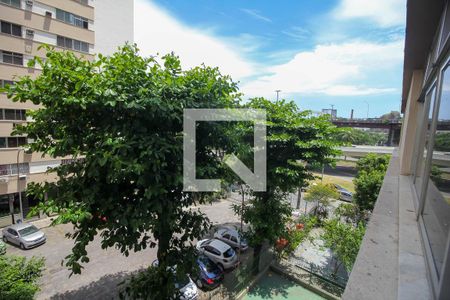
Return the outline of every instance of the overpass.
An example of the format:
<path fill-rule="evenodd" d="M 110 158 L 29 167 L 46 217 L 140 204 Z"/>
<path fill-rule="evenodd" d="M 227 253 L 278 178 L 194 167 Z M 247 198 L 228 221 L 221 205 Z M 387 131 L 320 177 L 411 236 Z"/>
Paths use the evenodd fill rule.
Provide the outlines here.
<path fill-rule="evenodd" d="M 389 130 L 387 146 L 398 145 L 402 124 L 402 120 L 388 120 L 376 118 L 360 119 L 347 119 L 340 118 L 336 119 L 332 119 L 332 123 L 339 127 L 367 128 L 372 128 L 385 129 Z M 450 131 L 450 121 L 439 121 L 437 124 L 437 131 Z"/>
<path fill-rule="evenodd" d="M 349 157 L 358 158 L 362 157 L 370 153 L 380 154 L 392 154 L 396 147 L 371 146 L 351 146 L 347 147 L 339 147 L 343 154 L 343 156 Z M 434 151 L 432 159 L 434 164 L 446 167 L 450 167 L 450 152 Z"/>
<path fill-rule="evenodd" d="M 341 127 L 366 128 L 370 128 L 385 129 L 389 130 L 388 135 L 388 140 L 387 145 L 390 146 L 394 145 L 398 145 L 400 138 L 400 133 L 402 125 L 402 120 L 388 120 L 376 118 L 371 119 L 333 119 L 332 121 L 336 126 Z"/>

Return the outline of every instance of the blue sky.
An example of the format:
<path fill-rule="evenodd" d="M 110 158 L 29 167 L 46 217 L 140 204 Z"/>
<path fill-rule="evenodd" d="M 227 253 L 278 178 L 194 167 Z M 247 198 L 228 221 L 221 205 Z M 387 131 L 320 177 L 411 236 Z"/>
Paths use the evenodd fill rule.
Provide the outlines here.
<path fill-rule="evenodd" d="M 355 117 L 365 117 L 369 107 L 369 117 L 378 116 L 392 110 L 399 110 L 400 102 L 403 55 L 405 12 L 406 1 L 396 0 L 365 1 L 361 0 L 300 0 L 282 1 L 194 0 L 135 0 L 135 40 L 143 55 L 163 54 L 173 51 L 180 56 L 184 67 L 189 68 L 202 63 L 219 67 L 223 74 L 229 74 L 239 85 L 244 98 L 259 96 L 275 99 L 277 89 L 282 90 L 280 97 L 296 101 L 300 108 L 319 111 L 332 105 L 338 110 L 338 115 L 348 117 L 353 107 Z"/>

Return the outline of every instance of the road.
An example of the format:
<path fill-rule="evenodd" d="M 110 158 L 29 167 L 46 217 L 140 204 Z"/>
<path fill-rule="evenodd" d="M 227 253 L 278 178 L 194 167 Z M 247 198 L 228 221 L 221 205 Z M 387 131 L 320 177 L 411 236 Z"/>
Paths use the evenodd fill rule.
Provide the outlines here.
<path fill-rule="evenodd" d="M 66 232 L 71 232 L 71 225 L 59 225 L 55 227 L 49 227 L 41 229 L 47 234 L 47 243 L 39 247 L 24 251 L 12 245 L 7 245 L 7 253 L 28 256 L 43 256 L 46 260 L 46 268 L 40 282 L 41 290 L 37 295 L 37 299 L 110 299 L 117 296 L 117 285 L 128 277 L 130 273 L 147 266 L 156 258 L 156 249 L 147 249 L 136 253 L 132 253 L 127 257 L 123 256 L 118 250 L 112 248 L 105 250 L 101 249 L 99 237 L 94 240 L 87 249 L 90 262 L 84 265 L 81 275 L 74 275 L 69 278 L 70 272 L 61 263 L 65 256 L 69 254 L 74 242 L 64 237 Z M 202 205 L 198 206 L 210 219 L 214 225 L 228 224 L 232 223 L 237 224 L 239 221 L 230 208 L 231 202 L 227 201 L 219 201 L 209 205 Z"/>

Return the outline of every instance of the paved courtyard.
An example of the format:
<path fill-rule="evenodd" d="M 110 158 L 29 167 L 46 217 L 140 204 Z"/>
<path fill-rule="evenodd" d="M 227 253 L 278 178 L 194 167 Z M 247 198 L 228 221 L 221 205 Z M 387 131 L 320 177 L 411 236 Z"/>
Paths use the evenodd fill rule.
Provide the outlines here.
<path fill-rule="evenodd" d="M 132 253 L 127 257 L 123 256 L 118 250 L 112 248 L 105 250 L 101 249 L 100 239 L 95 239 L 87 248 L 90 262 L 85 264 L 81 275 L 74 275 L 69 278 L 70 273 L 65 266 L 60 265 L 65 256 L 69 254 L 74 242 L 64 237 L 66 232 L 71 232 L 72 225 L 60 225 L 55 227 L 49 227 L 41 229 L 47 234 L 47 243 L 34 249 L 24 251 L 14 246 L 7 244 L 7 254 L 23 255 L 28 257 L 35 256 L 43 256 L 46 260 L 46 269 L 41 280 L 41 291 L 37 294 L 37 299 L 111 299 L 117 295 L 117 285 L 129 276 L 130 272 L 136 271 L 149 265 L 156 257 L 156 248 L 148 249 L 136 253 Z M 222 200 L 215 202 L 211 205 L 202 205 L 198 207 L 207 214 L 214 225 L 235 223 L 239 221 L 230 208 L 231 202 Z"/>

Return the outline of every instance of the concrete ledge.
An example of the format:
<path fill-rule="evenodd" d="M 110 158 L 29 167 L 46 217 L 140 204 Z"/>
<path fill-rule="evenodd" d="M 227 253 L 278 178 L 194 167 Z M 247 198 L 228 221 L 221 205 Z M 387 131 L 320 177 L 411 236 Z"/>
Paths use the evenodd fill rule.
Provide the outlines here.
<path fill-rule="evenodd" d="M 421 241 L 420 233 L 413 202 L 415 198 L 411 178 L 406 176 L 399 176 L 399 254 L 398 298 L 407 300 L 412 299 L 432 299 L 432 293 L 428 281 L 424 253 Z"/>
<path fill-rule="evenodd" d="M 364 237 L 359 253 L 342 299 L 351 299 L 432 299 L 431 291 L 428 280 L 424 255 L 418 224 L 415 214 L 413 189 L 410 177 L 400 175 L 399 160 L 396 150 L 392 158 Z"/>
<path fill-rule="evenodd" d="M 342 299 L 360 300 L 361 299 L 386 299 L 397 299 L 398 277 L 398 216 L 398 203 L 399 191 L 398 172 L 399 168 L 398 159 L 396 152 L 394 152 L 375 206 L 370 220 L 357 258 L 345 290 Z"/>

